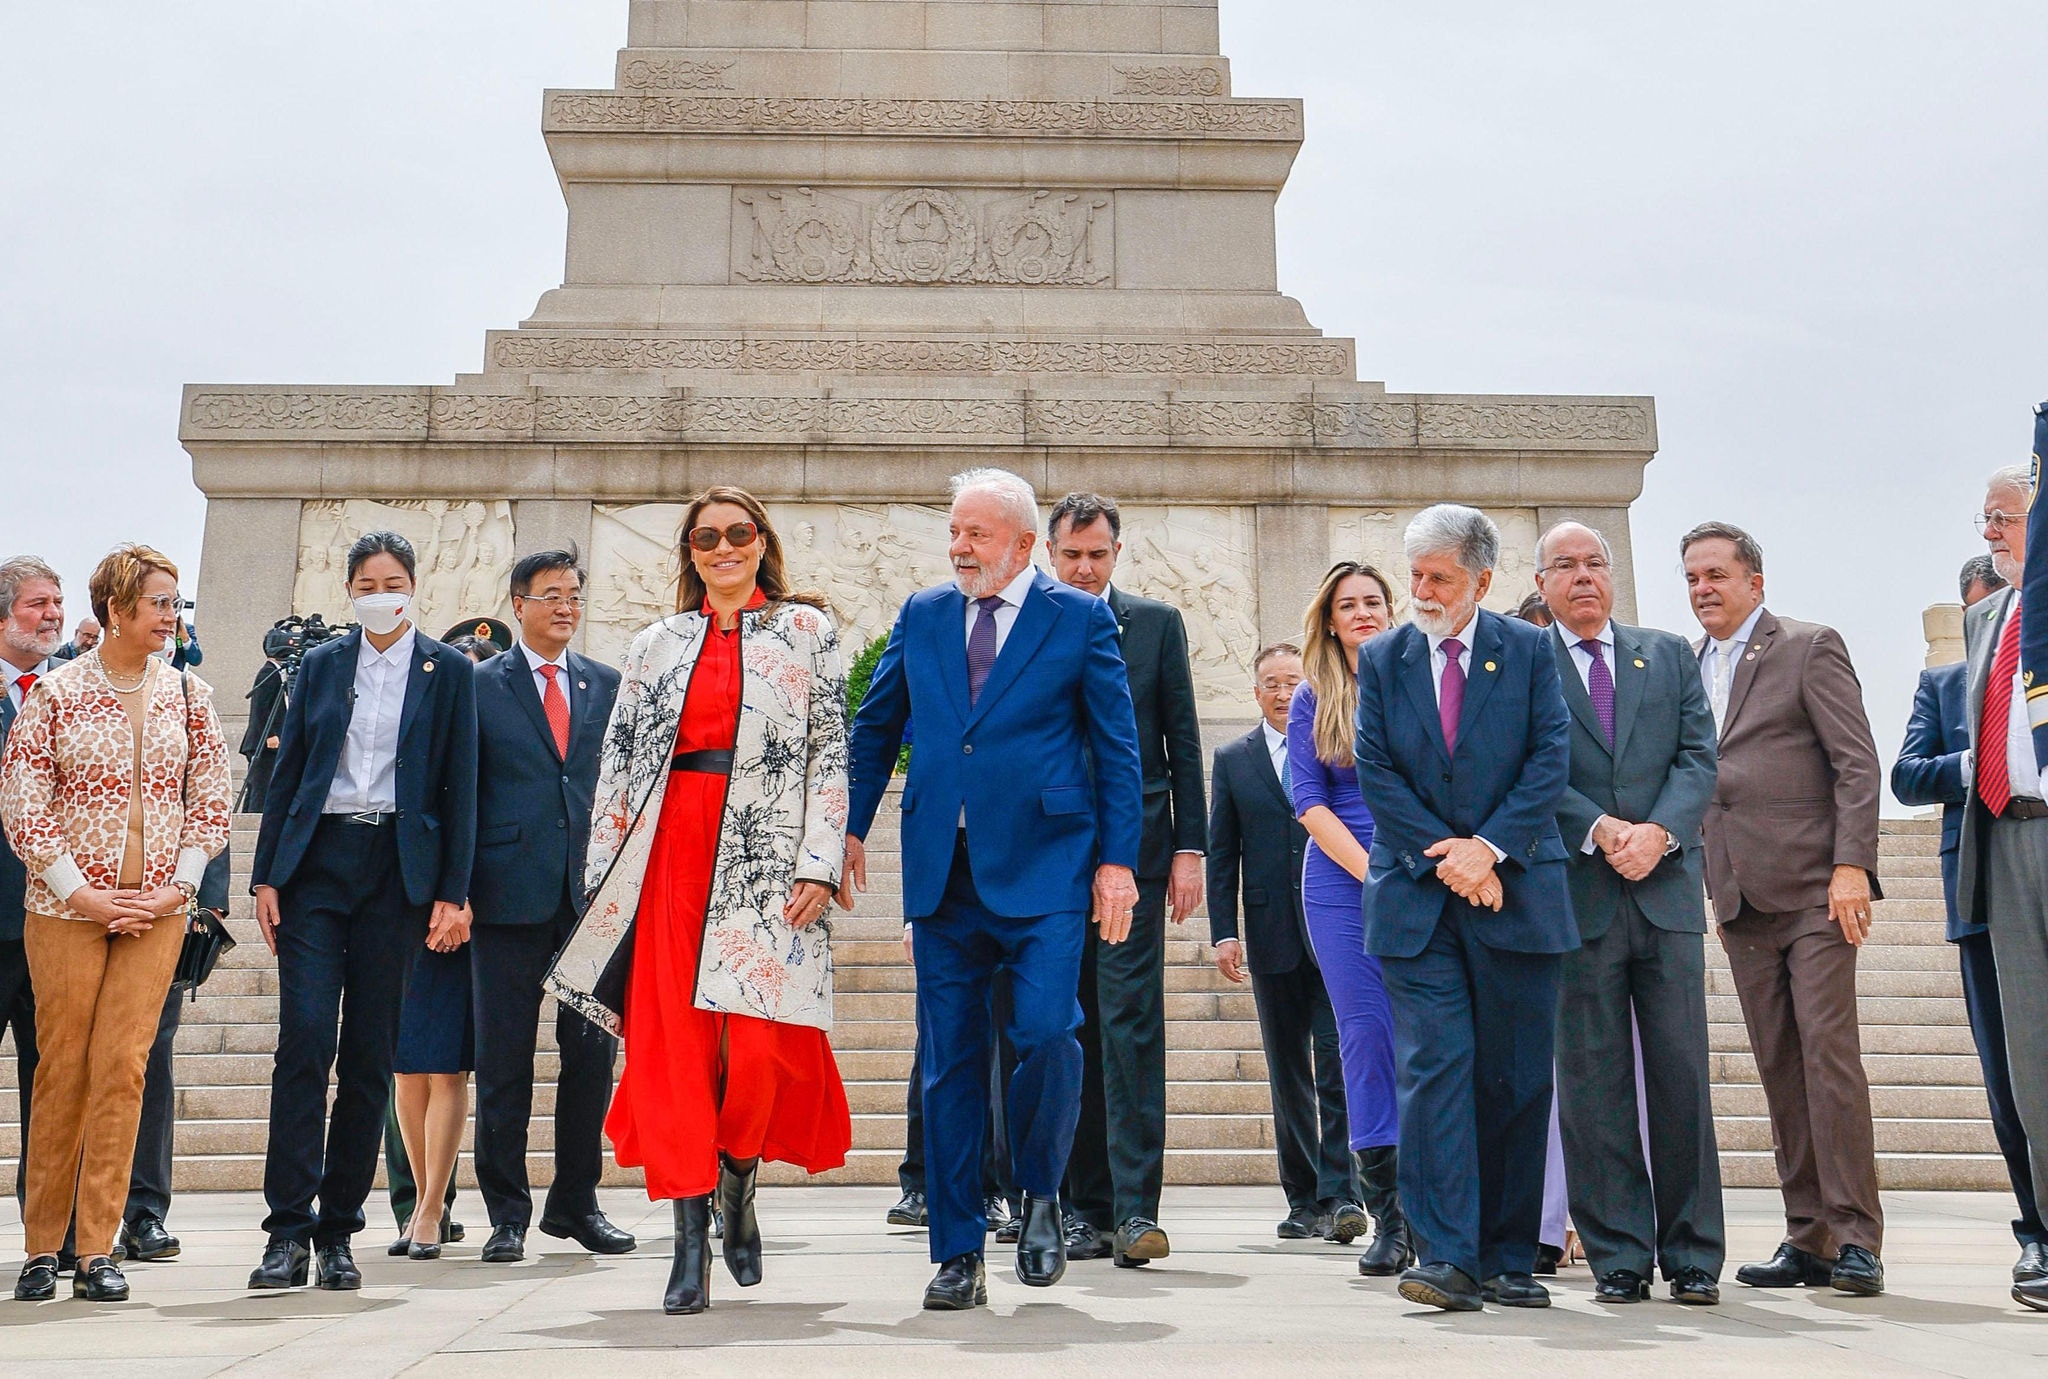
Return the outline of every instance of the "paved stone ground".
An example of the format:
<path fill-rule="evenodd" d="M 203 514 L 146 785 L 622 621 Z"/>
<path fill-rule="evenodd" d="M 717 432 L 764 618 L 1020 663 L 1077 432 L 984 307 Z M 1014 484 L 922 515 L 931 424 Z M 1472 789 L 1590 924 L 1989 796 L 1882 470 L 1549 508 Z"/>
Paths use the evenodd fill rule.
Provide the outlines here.
<path fill-rule="evenodd" d="M 922 1232 L 890 1232 L 879 1219 L 895 1194 L 870 1188 L 764 1190 L 761 1209 L 769 1253 L 766 1282 L 745 1294 L 716 1273 L 713 1311 L 697 1318 L 665 1318 L 658 1306 L 667 1266 L 667 1212 L 629 1191 L 607 1192 L 606 1211 L 644 1240 L 639 1254 L 598 1262 L 536 1234 L 541 1250 L 520 1266 L 480 1266 L 481 1204 L 467 1192 L 457 1207 L 471 1237 L 437 1264 L 386 1259 L 387 1219 L 359 1238 L 367 1286 L 360 1294 L 247 1295 L 241 1288 L 261 1248 L 261 1202 L 252 1194 L 191 1194 L 177 1200 L 172 1224 L 186 1246 L 181 1261 L 130 1270 L 136 1301 L 99 1309 L 67 1299 L 35 1306 L 0 1301 L 0 1376 L 115 1370 L 165 1379 L 220 1375 L 620 1378 L 643 1375 L 912 1376 L 1115 1372 L 1120 1376 L 1309 1374 L 1685 1376 L 2013 1376 L 2048 1373 L 2048 1320 L 2009 1301 L 2010 1202 L 1995 1194 L 1887 1194 L 1889 1296 L 1873 1301 L 1798 1291 L 1768 1295 L 1730 1284 L 1720 1309 L 1682 1309 L 1665 1301 L 1613 1309 L 1595 1305 L 1583 1266 L 1559 1277 L 1552 1310 L 1449 1317 L 1411 1308 L 1383 1281 L 1358 1278 L 1351 1249 L 1273 1239 L 1278 1200 L 1270 1189 L 1169 1189 L 1164 1213 L 1176 1246 L 1172 1259 L 1136 1272 L 1084 1263 L 1051 1291 L 1024 1290 L 1005 1267 L 991 1270 L 992 1308 L 968 1315 L 923 1314 L 917 1304 L 929 1271 Z M 1730 1192 L 1733 1260 L 1763 1258 L 1780 1235 L 1775 1193 Z M 0 1208 L 0 1242 L 19 1247 L 12 1200 Z"/>

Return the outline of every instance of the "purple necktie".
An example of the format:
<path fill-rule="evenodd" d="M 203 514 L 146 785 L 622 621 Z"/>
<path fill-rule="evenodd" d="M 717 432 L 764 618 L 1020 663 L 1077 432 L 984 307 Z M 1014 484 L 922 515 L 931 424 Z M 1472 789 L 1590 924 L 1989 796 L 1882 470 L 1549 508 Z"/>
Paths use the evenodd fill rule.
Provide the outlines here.
<path fill-rule="evenodd" d="M 1466 685 L 1466 677 L 1459 660 L 1465 649 L 1459 638 L 1449 638 L 1440 643 L 1447 659 L 1440 683 L 1438 696 L 1441 723 L 1447 749 L 1454 754 Z"/>
<path fill-rule="evenodd" d="M 974 600 L 979 610 L 967 643 L 967 665 L 971 707 L 977 701 L 997 657 L 996 610 L 1002 606 L 1001 596 L 991 596 Z"/>
<path fill-rule="evenodd" d="M 1588 678 L 1589 695 L 1610 749 L 1615 743 L 1615 687 L 1610 669 L 1604 658 L 1603 644 L 1598 639 L 1583 639 L 1577 644 L 1592 658 Z"/>

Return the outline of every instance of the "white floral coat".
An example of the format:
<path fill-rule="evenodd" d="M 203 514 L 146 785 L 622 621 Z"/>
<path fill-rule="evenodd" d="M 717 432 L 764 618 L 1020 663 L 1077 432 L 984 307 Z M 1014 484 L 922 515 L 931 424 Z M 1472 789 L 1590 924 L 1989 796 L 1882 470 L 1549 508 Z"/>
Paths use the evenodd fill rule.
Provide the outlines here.
<path fill-rule="evenodd" d="M 740 614 L 742 688 L 733 770 L 721 820 L 693 1003 L 699 1008 L 830 1030 L 833 1019 L 829 920 L 794 929 L 781 913 L 798 880 L 836 886 L 844 859 L 848 796 L 848 750 L 844 681 L 836 632 L 828 614 L 806 604 L 783 603 Z M 615 1035 L 623 1031 L 616 972 L 605 980 L 634 922 L 662 808 L 686 693 L 710 623 L 700 612 L 667 617 L 638 634 L 625 657 L 619 694 L 603 742 L 586 866 L 589 909 L 547 976 L 547 988 L 562 1002 Z"/>

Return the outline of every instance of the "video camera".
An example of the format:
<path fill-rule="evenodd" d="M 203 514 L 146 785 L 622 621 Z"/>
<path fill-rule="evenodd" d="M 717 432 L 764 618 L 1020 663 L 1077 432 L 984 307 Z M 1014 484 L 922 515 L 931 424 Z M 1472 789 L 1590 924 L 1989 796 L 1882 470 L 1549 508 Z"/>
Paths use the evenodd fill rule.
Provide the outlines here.
<path fill-rule="evenodd" d="M 294 615 L 278 620 L 264 636 L 263 648 L 267 658 L 277 661 L 288 684 L 294 679 L 308 650 L 346 634 L 354 629 L 354 624 L 328 624 L 319 613 L 302 616 Z"/>

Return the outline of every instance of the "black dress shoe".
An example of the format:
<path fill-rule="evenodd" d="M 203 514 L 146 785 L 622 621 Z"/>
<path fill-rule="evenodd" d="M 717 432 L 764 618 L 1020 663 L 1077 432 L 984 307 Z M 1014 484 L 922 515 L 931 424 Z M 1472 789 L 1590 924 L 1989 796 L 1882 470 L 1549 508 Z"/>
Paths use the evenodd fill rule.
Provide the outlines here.
<path fill-rule="evenodd" d="M 1124 1222 L 1118 1227 L 1115 1237 L 1113 1261 L 1117 1268 L 1133 1268 L 1170 1256 L 1170 1245 L 1167 1235 L 1159 1225 L 1148 1218 L 1134 1217 Z"/>
<path fill-rule="evenodd" d="M 1350 1201 L 1339 1201 L 1329 1214 L 1323 1234 L 1330 1240 L 1347 1246 L 1371 1229 L 1371 1222 L 1363 1207 L 1358 1203 Z"/>
<path fill-rule="evenodd" d="M 1066 1247 L 1066 1256 L 1069 1261 L 1096 1260 L 1111 1257 L 1114 1245 L 1093 1225 L 1077 1215 L 1069 1214 L 1064 1218 L 1063 1231 Z M 1022 1227 L 1021 1212 L 1016 1221 L 1020 1234 Z"/>
<path fill-rule="evenodd" d="M 1835 1291 L 1856 1296 L 1880 1296 L 1884 1291 L 1884 1278 L 1882 1264 L 1878 1257 L 1865 1248 L 1854 1245 L 1844 1245 L 1828 1280 Z"/>
<path fill-rule="evenodd" d="M 1281 1239 L 1296 1240 L 1318 1238 L 1324 1217 L 1313 1207 L 1300 1207 L 1294 1209 L 1276 1228 L 1276 1236 Z"/>
<path fill-rule="evenodd" d="M 1027 1286 L 1048 1288 L 1062 1277 L 1067 1263 L 1066 1242 L 1058 1199 L 1037 1197 L 1027 1192 L 1023 1197 L 1020 1234 L 1016 1249 L 1015 1269 L 1018 1280 Z"/>
<path fill-rule="evenodd" d="M 2048 1278 L 2048 1246 L 2040 1243 L 2031 1243 L 2024 1246 L 2020 1256 L 2012 1270 L 2013 1282 L 2020 1283 Z"/>
<path fill-rule="evenodd" d="M 2014 1300 L 2035 1311 L 2048 1312 L 2048 1277 L 2016 1283 L 2011 1290 Z M 22 1296 L 17 1288 L 17 1297 Z"/>
<path fill-rule="evenodd" d="M 1361 1276 L 1382 1277 L 1397 1275 L 1417 1262 L 1417 1256 L 1407 1220 L 1396 1199 L 1389 1195 L 1376 1218 L 1373 1238 L 1357 1263 Z"/>
<path fill-rule="evenodd" d="M 1015 1244 L 1021 1235 L 1022 1225 L 1021 1215 L 1009 1214 L 1001 1226 L 995 1231 L 994 1238 L 998 1244 Z"/>
<path fill-rule="evenodd" d="M 569 1218 L 543 1215 L 537 1226 L 543 1233 L 557 1238 L 570 1239 L 589 1252 L 599 1255 L 619 1255 L 631 1252 L 637 1247 L 637 1238 L 611 1224 L 601 1211 L 593 1211 L 585 1215 Z"/>
<path fill-rule="evenodd" d="M 130 1295 L 129 1286 L 119 1267 L 108 1256 L 101 1256 L 82 1263 L 73 1278 L 73 1298 L 94 1302 L 126 1302 Z"/>
<path fill-rule="evenodd" d="M 717 1203 L 726 1223 L 722 1243 L 723 1258 L 730 1274 L 742 1288 L 760 1284 L 763 1270 L 763 1247 L 755 1209 L 758 1161 L 742 1173 L 721 1153 Z"/>
<path fill-rule="evenodd" d="M 925 1228 L 928 1224 L 928 1211 L 925 1194 L 920 1191 L 909 1191 L 888 1211 L 885 1218 L 887 1225 L 910 1228 Z"/>
<path fill-rule="evenodd" d="M 1007 1201 L 1000 1194 L 990 1194 L 984 1198 L 984 1210 L 987 1231 L 998 1235 L 999 1240 L 1002 1229 L 1013 1219 Z"/>
<path fill-rule="evenodd" d="M 1681 1304 L 1711 1306 L 1720 1303 L 1720 1291 L 1716 1279 L 1703 1268 L 1696 1266 L 1683 1266 L 1670 1278 L 1670 1293 L 1673 1300 Z"/>
<path fill-rule="evenodd" d="M 1555 1276 L 1563 1261 L 1564 1253 L 1562 1249 L 1545 1244 L 1539 1244 L 1536 1251 L 1533 1274 L 1543 1276 Z"/>
<path fill-rule="evenodd" d="M 409 1231 L 402 1229 L 400 1234 L 395 1238 L 387 1248 L 387 1256 L 392 1257 L 406 1257 L 409 1253 L 412 1243 Z"/>
<path fill-rule="evenodd" d="M 280 1290 L 303 1286 L 308 1282 L 310 1253 L 305 1246 L 281 1237 L 273 1237 L 269 1241 L 259 1266 L 252 1272 L 247 1285 L 249 1289 L 259 1291 Z"/>
<path fill-rule="evenodd" d="M 1504 1273 L 1484 1281 L 1481 1286 L 1481 1294 L 1484 1300 L 1501 1306 L 1520 1308 L 1548 1308 L 1551 1304 L 1551 1297 L 1547 1289 L 1530 1274 Z"/>
<path fill-rule="evenodd" d="M 508 1224 L 496 1227 L 483 1248 L 480 1257 L 482 1263 L 509 1263 L 522 1261 L 525 1257 L 524 1242 L 526 1230 L 524 1226 Z"/>
<path fill-rule="evenodd" d="M 986 1305 L 988 1300 L 984 1262 L 979 1254 L 966 1253 L 945 1261 L 925 1290 L 922 1306 L 926 1310 L 963 1311 Z"/>
<path fill-rule="evenodd" d="M 460 1243 L 465 1239 L 466 1229 L 463 1224 L 445 1215 L 443 1218 L 440 1236 L 442 1243 Z"/>
<path fill-rule="evenodd" d="M 350 1242 L 342 1240 L 316 1247 L 313 1274 L 315 1288 L 327 1291 L 356 1291 L 362 1287 L 362 1277 L 353 1258 Z M 438 1243 L 433 1248 L 438 1252 Z"/>
<path fill-rule="evenodd" d="M 143 1214 L 128 1222 L 124 1222 L 121 1232 L 121 1242 L 126 1259 L 147 1263 L 162 1262 L 176 1258 L 181 1250 L 181 1244 L 177 1237 L 170 1234 L 161 1220 L 153 1215 Z"/>
<path fill-rule="evenodd" d="M 1647 1300 L 1650 1296 L 1650 1281 L 1643 1275 L 1629 1269 L 1616 1269 L 1600 1276 L 1596 1284 L 1595 1299 L 1602 1302 L 1621 1303 L 1635 1303 Z"/>
<path fill-rule="evenodd" d="M 1442 1263 L 1413 1265 L 1403 1273 L 1397 1291 L 1405 1300 L 1450 1311 L 1482 1311 L 1484 1302 L 1480 1289 L 1468 1275 L 1453 1265 Z"/>
<path fill-rule="evenodd" d="M 45 1255 L 29 1260 L 24 1264 L 13 1290 L 13 1298 L 18 1301 L 42 1301 L 54 1299 L 58 1274 L 56 1257 Z"/>
<path fill-rule="evenodd" d="M 670 1315 L 693 1315 L 705 1311 L 710 1305 L 709 1278 L 709 1236 L 711 1197 L 707 1195 L 673 1201 L 674 1253 L 671 1272 L 664 1295 L 664 1312 Z"/>
<path fill-rule="evenodd" d="M 1825 1287 L 1831 1282 L 1832 1269 L 1830 1262 L 1784 1242 L 1768 1262 L 1741 1266 L 1737 1274 L 1738 1281 L 1748 1286 L 1764 1288 Z"/>

